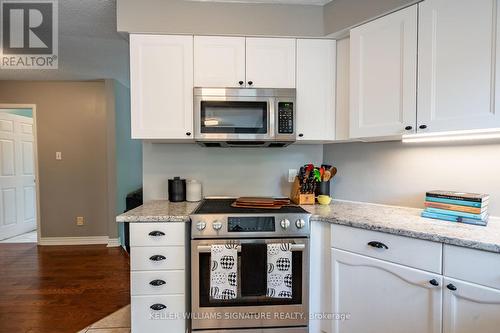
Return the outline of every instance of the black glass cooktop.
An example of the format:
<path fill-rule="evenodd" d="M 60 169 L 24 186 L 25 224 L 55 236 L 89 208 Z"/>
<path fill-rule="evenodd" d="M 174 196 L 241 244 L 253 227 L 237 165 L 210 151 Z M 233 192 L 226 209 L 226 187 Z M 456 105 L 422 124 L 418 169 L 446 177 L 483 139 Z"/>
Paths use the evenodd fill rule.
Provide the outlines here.
<path fill-rule="evenodd" d="M 230 205 L 237 199 L 205 199 L 200 205 L 194 212 L 193 214 L 261 214 L 265 213 L 272 214 L 296 214 L 308 214 L 308 212 L 299 206 L 289 205 L 291 206 L 285 206 L 280 209 L 273 209 L 251 208 L 236 208 Z"/>

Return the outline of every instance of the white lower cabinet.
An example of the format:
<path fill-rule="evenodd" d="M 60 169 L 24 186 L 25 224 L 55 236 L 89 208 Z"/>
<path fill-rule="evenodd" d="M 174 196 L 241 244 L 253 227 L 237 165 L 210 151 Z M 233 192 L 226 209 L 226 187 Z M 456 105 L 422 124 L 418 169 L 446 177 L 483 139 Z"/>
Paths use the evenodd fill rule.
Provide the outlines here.
<path fill-rule="evenodd" d="M 444 291 L 444 318 L 443 333 L 468 333 L 472 332 L 489 333 L 496 333 L 500 331 L 500 290 L 498 290 L 454 279 L 445 278 L 444 283 L 445 286 Z"/>
<path fill-rule="evenodd" d="M 170 296 L 132 296 L 131 307 L 131 328 L 133 333 L 180 332 L 186 332 L 186 320 L 184 320 L 185 310 L 186 304 L 184 295 L 174 295 Z"/>
<path fill-rule="evenodd" d="M 349 316 L 347 320 L 333 320 L 333 333 L 398 333 L 402 332 L 409 333 L 441 333 L 442 289 L 442 279 L 439 275 L 340 250 L 332 249 L 333 312 L 339 314 L 345 314 Z"/>
<path fill-rule="evenodd" d="M 170 222 L 168 223 L 137 223 L 131 225 L 131 251 L 130 255 L 131 265 L 131 325 L 132 333 L 186 333 L 189 326 L 185 316 L 188 310 L 189 291 L 186 286 L 189 276 L 189 252 L 185 244 L 189 244 L 187 238 L 189 234 L 188 223 L 182 223 Z"/>
<path fill-rule="evenodd" d="M 323 255 L 311 261 L 312 272 L 320 273 L 319 267 L 331 267 L 331 275 L 324 274 L 332 289 L 323 287 L 325 283 L 312 277 L 312 281 L 320 284 L 325 291 L 312 293 L 311 297 L 317 297 L 316 303 L 321 304 L 320 311 L 340 315 L 347 314 L 348 320 L 329 320 L 327 330 L 324 322 L 316 327 L 311 333 L 453 333 L 468 333 L 472 332 L 491 333 L 500 332 L 500 275 L 498 267 L 500 260 L 500 254 L 397 236 L 336 225 L 331 225 L 331 233 L 330 258 Z M 320 234 L 325 230 L 319 230 L 315 233 L 311 232 L 312 244 L 319 243 L 323 250 L 315 253 L 327 252 L 326 242 Z M 365 244 L 368 239 L 382 244 L 379 252 L 359 244 Z M 417 250 L 412 246 L 421 242 L 421 258 L 417 261 L 410 255 Z M 444 270 L 436 269 L 435 263 L 442 261 Z M 325 306 L 323 299 L 329 293 L 329 306 Z M 310 286 L 313 291 L 318 287 Z M 440 251 L 439 246 L 445 249 Z"/>

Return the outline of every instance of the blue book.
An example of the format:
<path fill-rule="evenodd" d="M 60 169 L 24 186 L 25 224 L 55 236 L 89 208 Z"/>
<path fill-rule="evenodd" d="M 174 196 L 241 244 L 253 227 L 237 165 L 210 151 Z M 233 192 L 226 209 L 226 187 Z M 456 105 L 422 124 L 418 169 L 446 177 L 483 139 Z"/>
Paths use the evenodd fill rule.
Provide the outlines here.
<path fill-rule="evenodd" d="M 448 210 L 436 208 L 429 207 L 425 209 L 428 212 L 442 214 L 455 216 L 468 218 L 476 220 L 483 220 L 487 216 L 487 212 L 485 212 L 481 214 L 476 214 L 464 212 Z"/>
<path fill-rule="evenodd" d="M 427 218 L 443 220 L 453 222 L 465 223 L 468 224 L 482 226 L 486 226 L 487 224 L 487 216 L 484 221 L 465 218 L 450 215 L 434 213 L 425 211 L 423 211 L 421 215 L 422 217 Z"/>
<path fill-rule="evenodd" d="M 458 205 L 481 208 L 486 206 L 487 205 L 487 201 L 483 202 L 477 202 L 461 200 L 451 199 L 440 198 L 436 197 L 432 197 L 426 196 L 426 201 L 432 202 L 436 202 L 450 204 Z"/>

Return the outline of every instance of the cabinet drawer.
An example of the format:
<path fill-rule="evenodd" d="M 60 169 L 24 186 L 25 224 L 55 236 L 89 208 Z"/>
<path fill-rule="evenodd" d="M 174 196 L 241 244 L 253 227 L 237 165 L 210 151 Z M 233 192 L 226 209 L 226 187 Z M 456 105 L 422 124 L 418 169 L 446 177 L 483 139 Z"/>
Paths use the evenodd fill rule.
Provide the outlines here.
<path fill-rule="evenodd" d="M 178 271 L 144 271 L 146 272 L 137 271 L 131 272 L 131 296 L 144 295 L 166 295 L 185 294 L 185 287 L 186 281 L 185 271 L 180 270 Z"/>
<path fill-rule="evenodd" d="M 130 246 L 181 246 L 185 244 L 186 230 L 186 223 L 177 223 L 174 222 L 170 223 L 130 223 Z"/>
<path fill-rule="evenodd" d="M 186 329 L 186 321 L 182 319 L 186 310 L 185 303 L 185 295 L 177 295 L 173 296 L 131 296 L 131 327 L 133 333 L 163 333 L 167 332 L 176 333 L 184 333 Z M 150 308 L 156 304 L 165 306 L 164 310 L 154 310 Z"/>
<path fill-rule="evenodd" d="M 449 245 L 444 245 L 444 276 L 454 278 L 498 289 L 500 289 L 500 254 Z"/>
<path fill-rule="evenodd" d="M 373 231 L 361 229 L 338 225 L 332 225 L 332 247 L 404 265 L 441 274 L 442 268 L 442 245 L 439 243 L 399 236 Z"/>
<path fill-rule="evenodd" d="M 132 247 L 130 255 L 131 259 L 131 271 L 140 271 L 144 270 L 148 271 L 165 270 L 181 270 L 185 269 L 185 262 L 187 254 L 186 255 L 184 247 Z"/>

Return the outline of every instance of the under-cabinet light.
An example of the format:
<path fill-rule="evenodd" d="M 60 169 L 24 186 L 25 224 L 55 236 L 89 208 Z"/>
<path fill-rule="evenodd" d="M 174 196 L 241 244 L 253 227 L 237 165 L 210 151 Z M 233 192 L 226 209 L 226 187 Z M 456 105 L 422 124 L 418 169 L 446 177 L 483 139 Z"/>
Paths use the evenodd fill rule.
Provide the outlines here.
<path fill-rule="evenodd" d="M 403 143 L 407 143 L 446 142 L 464 141 L 479 140 L 483 140 L 500 139 L 500 128 L 496 128 L 492 129 L 470 130 L 457 131 L 453 131 L 432 133 L 412 134 L 403 135 L 402 140 Z"/>

